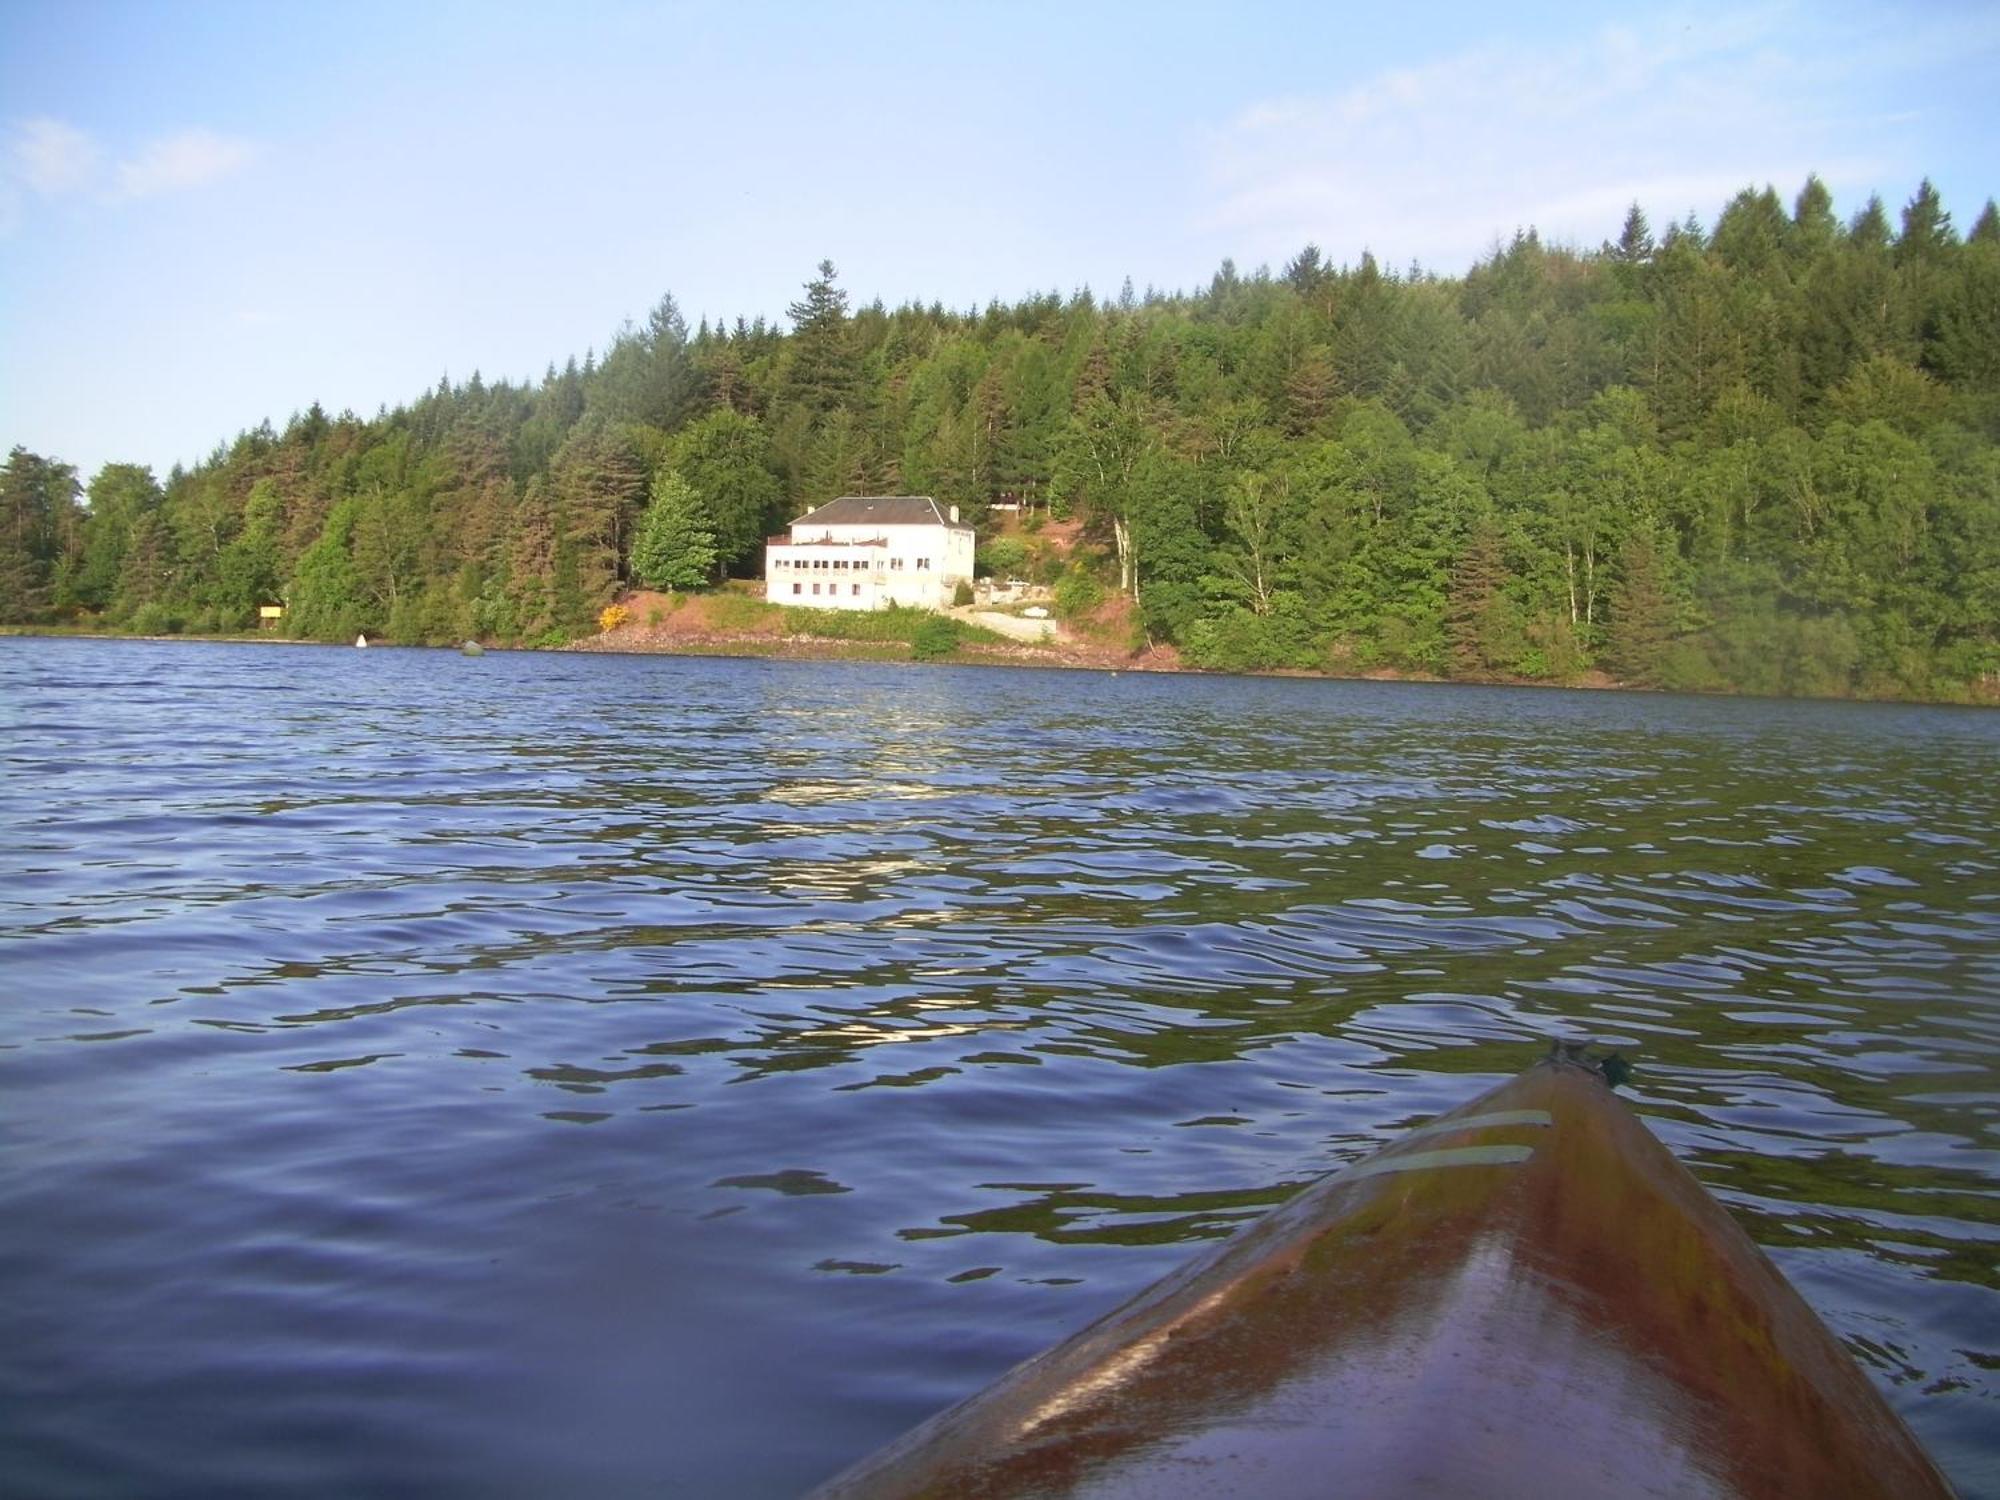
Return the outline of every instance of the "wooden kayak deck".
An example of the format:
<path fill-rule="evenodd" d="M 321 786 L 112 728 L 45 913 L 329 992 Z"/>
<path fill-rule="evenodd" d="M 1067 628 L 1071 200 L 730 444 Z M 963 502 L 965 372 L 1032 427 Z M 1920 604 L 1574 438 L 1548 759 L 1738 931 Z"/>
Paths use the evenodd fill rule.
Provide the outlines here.
<path fill-rule="evenodd" d="M 1852 1359 L 1748 1236 L 1581 1060 L 1559 1055 L 1332 1175 L 1099 1321 L 819 1488 L 816 1500 L 905 1497 L 1322 1497 L 1927 1497 L 1951 1494 L 1942 1477 Z"/>

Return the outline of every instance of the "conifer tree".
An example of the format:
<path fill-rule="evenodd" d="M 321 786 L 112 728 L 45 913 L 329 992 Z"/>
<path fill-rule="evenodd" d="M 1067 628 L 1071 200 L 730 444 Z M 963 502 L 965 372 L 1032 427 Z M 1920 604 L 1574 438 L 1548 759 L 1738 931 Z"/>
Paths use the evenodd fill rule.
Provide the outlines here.
<path fill-rule="evenodd" d="M 1648 220 L 1640 205 L 1635 201 L 1629 207 L 1619 239 L 1611 250 L 1612 258 L 1627 266 L 1643 264 L 1651 259 L 1655 248 L 1652 234 Z"/>
<path fill-rule="evenodd" d="M 1610 633 L 1604 662 L 1616 677 L 1632 685 L 1651 688 L 1663 685 L 1667 652 L 1674 635 L 1674 608 L 1666 587 L 1662 560 L 1653 538 L 1636 531 L 1623 547 L 1620 576 L 1612 591 Z"/>
<path fill-rule="evenodd" d="M 1838 240 L 1840 232 L 1838 221 L 1833 212 L 1831 194 L 1818 176 L 1810 174 L 1795 200 L 1792 219 L 1793 231 L 1790 243 L 1802 258 L 1816 255 L 1832 247 Z"/>
<path fill-rule="evenodd" d="M 1451 570 L 1446 612 L 1446 628 L 1449 663 L 1455 675 L 1470 678 L 1488 677 L 1504 666 L 1499 654 L 1502 646 L 1504 600 L 1501 592 L 1508 576 L 1499 531 L 1489 522 L 1476 527 Z"/>
<path fill-rule="evenodd" d="M 1859 250 L 1872 253 L 1887 250 L 1892 239 L 1887 215 L 1879 195 L 1872 195 L 1850 221 L 1848 231 L 1849 244 Z"/>
<path fill-rule="evenodd" d="M 105 465 L 89 483 L 89 514 L 84 527 L 81 559 L 75 586 L 78 602 L 91 609 L 106 610 L 117 602 L 125 556 L 131 544 L 132 531 L 142 518 L 156 513 L 164 497 L 150 470 L 136 465 L 113 463 Z"/>
<path fill-rule="evenodd" d="M 551 461 L 549 472 L 551 497 L 562 521 L 560 532 L 576 568 L 582 608 L 592 615 L 622 575 L 632 522 L 645 495 L 645 468 L 624 431 L 595 416 L 577 425 Z"/>
<path fill-rule="evenodd" d="M 74 469 L 16 446 L 0 471 L 0 619 L 23 621 L 33 619 L 51 604 L 58 557 L 65 537 L 74 534 L 77 485 Z"/>
<path fill-rule="evenodd" d="M 714 529 L 693 489 L 677 470 L 664 468 L 655 476 L 648 505 L 642 518 L 633 549 L 632 570 L 635 577 L 651 589 L 698 589 L 712 581 L 718 558 Z"/>
<path fill-rule="evenodd" d="M 815 278 L 805 284 L 805 297 L 787 307 L 794 326 L 789 387 L 794 399 L 813 412 L 823 412 L 848 404 L 859 372 L 849 327 L 847 295 L 836 286 L 837 271 L 830 259 L 820 261 Z"/>
<path fill-rule="evenodd" d="M 1936 262 L 1958 242 L 1949 216 L 1931 182 L 1926 177 L 1903 211 L 1901 232 L 1896 239 L 1895 252 L 1898 264 Z"/>

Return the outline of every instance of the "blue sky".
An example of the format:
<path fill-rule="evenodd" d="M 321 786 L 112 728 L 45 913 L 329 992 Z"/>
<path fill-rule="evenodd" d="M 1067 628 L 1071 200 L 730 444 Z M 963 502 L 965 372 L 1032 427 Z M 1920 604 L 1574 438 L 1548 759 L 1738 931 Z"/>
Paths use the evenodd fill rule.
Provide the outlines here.
<path fill-rule="evenodd" d="M 1878 191 L 1894 213 L 1928 174 L 1963 229 L 2000 185 L 2000 6 L 1966 3 L 1688 7 L 1256 4 L 1039 5 L 199 4 L 0 0 L 0 449 L 22 444 L 91 473 L 104 461 L 191 462 L 266 417 L 278 425 L 314 400 L 367 415 L 415 396 L 443 375 L 525 378 L 607 339 L 671 290 L 689 317 L 779 316 L 821 257 L 834 259 L 853 298 L 973 305 L 1037 291 L 1204 284 L 1222 259 L 1279 265 L 1310 239 L 1332 255 L 1457 272 L 1519 225 L 1586 246 L 1615 234 L 1626 203 L 1639 200 L 1658 225 L 1692 211 L 1709 223 L 1737 187 L 1772 183 L 1788 202 L 1809 170 L 1825 177 L 1844 217 Z"/>

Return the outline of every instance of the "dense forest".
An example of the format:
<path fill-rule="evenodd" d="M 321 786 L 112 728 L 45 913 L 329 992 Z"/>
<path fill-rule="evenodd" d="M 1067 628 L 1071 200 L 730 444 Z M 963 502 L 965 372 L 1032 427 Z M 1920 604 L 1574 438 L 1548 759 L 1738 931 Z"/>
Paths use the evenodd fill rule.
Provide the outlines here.
<path fill-rule="evenodd" d="M 671 296 L 605 348 L 527 385 L 453 381 L 371 421 L 311 408 L 276 431 L 268 422 L 162 482 L 146 467 L 109 463 L 85 485 L 62 463 L 16 447 L 0 474 L 0 618 L 151 633 L 236 631 L 278 600 L 299 637 L 561 642 L 637 577 L 757 575 L 764 538 L 805 507 L 843 493 L 930 493 L 984 522 L 995 500 L 1082 523 L 1085 546 L 1046 567 L 1086 571 L 1132 599 L 1135 643 L 1170 642 L 1195 666 L 1415 670 L 1456 677 L 1570 680 L 1596 668 L 1633 685 L 1780 693 L 1971 699 L 2000 691 L 2000 219 L 1991 200 L 1963 236 L 1927 181 L 1893 220 L 1877 199 L 1842 224 L 1822 183 L 1810 178 L 1788 211 L 1774 190 L 1744 190 L 1707 230 L 1691 216 L 1656 234 L 1635 206 L 1615 241 L 1580 251 L 1522 232 L 1459 277 L 1329 262 L 1310 245 L 1278 273 L 1223 267 L 1196 293 L 1040 296 L 978 310 L 850 305 L 824 262 L 781 328 L 762 319 L 688 329 Z M 1017 567 L 1021 542 L 983 532 L 992 558 Z"/>

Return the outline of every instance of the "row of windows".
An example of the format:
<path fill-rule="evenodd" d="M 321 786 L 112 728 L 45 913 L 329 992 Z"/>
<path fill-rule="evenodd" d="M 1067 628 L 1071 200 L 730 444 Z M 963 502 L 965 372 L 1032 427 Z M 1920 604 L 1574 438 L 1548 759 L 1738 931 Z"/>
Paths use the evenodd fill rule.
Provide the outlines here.
<path fill-rule="evenodd" d="M 773 565 L 778 568 L 822 570 L 862 570 L 879 565 L 859 560 L 835 559 L 796 559 L 777 557 Z M 892 570 L 901 570 L 904 566 L 904 559 L 892 556 L 888 561 L 888 567 Z M 930 558 L 918 558 L 913 565 L 916 570 L 929 570 L 931 565 Z"/>
<path fill-rule="evenodd" d="M 827 594 L 837 595 L 840 584 L 828 582 L 824 587 Z M 857 597 L 862 594 L 862 586 L 857 583 L 850 585 L 851 595 Z M 797 596 L 803 593 L 804 585 L 795 581 L 792 585 L 792 593 Z M 821 583 L 815 581 L 810 588 L 813 595 L 819 595 L 823 592 Z"/>

